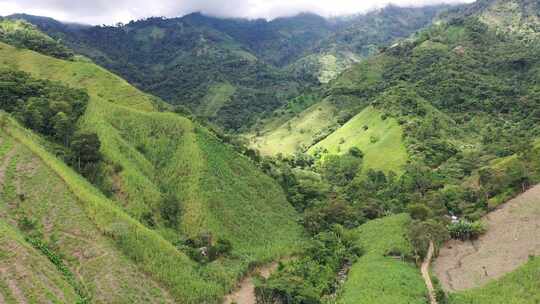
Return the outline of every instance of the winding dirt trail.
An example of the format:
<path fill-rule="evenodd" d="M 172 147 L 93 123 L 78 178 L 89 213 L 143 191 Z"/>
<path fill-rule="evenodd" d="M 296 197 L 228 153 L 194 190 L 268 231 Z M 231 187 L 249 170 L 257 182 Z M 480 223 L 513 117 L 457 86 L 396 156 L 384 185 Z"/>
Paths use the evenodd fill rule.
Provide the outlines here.
<path fill-rule="evenodd" d="M 499 278 L 526 263 L 530 256 L 540 256 L 540 185 L 538 185 L 505 204 L 500 208 L 486 216 L 483 220 L 488 229 L 486 234 L 482 236 L 477 240 L 464 242 L 455 240 L 449 242 L 441 249 L 438 257 L 435 261 L 433 269 L 444 289 L 451 292 L 464 290 L 485 285 L 490 281 Z"/>
<path fill-rule="evenodd" d="M 259 275 L 267 279 L 278 267 L 278 262 L 273 263 L 256 269 L 253 273 L 246 277 L 240 282 L 237 290 L 225 297 L 223 304 L 230 304 L 234 303 L 239 304 L 256 304 L 255 286 L 253 282 L 253 278 L 255 275 Z"/>
<path fill-rule="evenodd" d="M 437 304 L 437 301 L 434 288 L 433 285 L 429 272 L 430 267 L 431 263 L 434 253 L 434 246 L 433 241 L 430 241 L 429 247 L 427 255 L 422 264 L 421 269 L 422 276 L 425 282 L 428 292 L 431 304 Z"/>

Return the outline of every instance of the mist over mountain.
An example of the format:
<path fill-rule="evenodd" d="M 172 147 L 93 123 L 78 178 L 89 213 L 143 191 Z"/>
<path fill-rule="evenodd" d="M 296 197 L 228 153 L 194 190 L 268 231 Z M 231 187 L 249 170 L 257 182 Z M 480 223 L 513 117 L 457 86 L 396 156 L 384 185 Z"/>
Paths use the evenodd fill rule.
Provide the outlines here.
<path fill-rule="evenodd" d="M 349 66 L 378 51 L 378 47 L 388 44 L 399 38 L 405 38 L 431 23 L 438 14 L 449 6 L 429 6 L 417 8 L 401 8 L 394 5 L 363 15 L 329 19 L 313 14 L 305 13 L 293 17 L 279 18 L 273 20 L 223 19 L 195 13 L 179 18 L 151 18 L 116 26 L 85 27 L 70 25 L 46 18 L 16 15 L 11 18 L 23 18 L 35 24 L 52 37 L 60 39 L 78 53 L 86 55 L 97 63 L 121 75 L 137 87 L 154 94 L 173 104 L 185 106 L 198 115 L 206 117 L 218 125 L 228 130 L 244 130 L 303 92 L 315 89 L 319 84 L 328 82 Z"/>

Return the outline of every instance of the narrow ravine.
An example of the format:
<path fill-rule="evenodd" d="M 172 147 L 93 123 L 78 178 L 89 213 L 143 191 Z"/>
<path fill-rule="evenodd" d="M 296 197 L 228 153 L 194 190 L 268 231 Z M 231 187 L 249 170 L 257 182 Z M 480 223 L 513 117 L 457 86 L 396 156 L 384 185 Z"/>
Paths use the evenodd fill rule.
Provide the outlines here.
<path fill-rule="evenodd" d="M 274 261 L 274 263 L 255 269 L 252 273 L 244 278 L 239 284 L 237 290 L 225 297 L 223 304 L 256 304 L 255 286 L 253 282 L 253 277 L 257 275 L 267 279 L 278 267 L 278 263 Z"/>
<path fill-rule="evenodd" d="M 432 259 L 433 259 L 434 251 L 434 245 L 433 241 L 430 241 L 429 247 L 427 255 L 422 264 L 421 268 L 421 272 L 427 288 L 428 290 L 429 297 L 430 301 L 431 304 L 437 304 L 437 301 L 435 292 L 429 271 Z"/>

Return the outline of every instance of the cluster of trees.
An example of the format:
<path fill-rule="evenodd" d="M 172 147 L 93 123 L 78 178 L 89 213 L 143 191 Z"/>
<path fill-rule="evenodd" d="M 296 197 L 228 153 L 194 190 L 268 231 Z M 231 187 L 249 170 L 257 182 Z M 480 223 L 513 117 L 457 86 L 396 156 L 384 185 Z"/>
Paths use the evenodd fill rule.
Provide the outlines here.
<path fill-rule="evenodd" d="M 331 21 L 319 16 L 306 14 L 269 21 L 213 18 L 199 14 L 192 14 L 176 19 L 151 18 L 114 26 L 76 27 L 61 26 L 37 20 L 40 27 L 52 37 L 65 39 L 66 43 L 78 52 L 89 57 L 95 62 L 121 75 L 131 83 L 146 91 L 156 95 L 173 104 L 184 104 L 195 112 L 201 108 L 201 101 L 214 83 L 231 83 L 237 90 L 215 117 L 209 118 L 215 123 L 229 131 L 245 131 L 261 118 L 271 114 L 290 99 L 319 84 L 316 73 L 297 68 L 305 65 L 303 61 L 311 55 L 334 53 L 339 57 L 346 57 L 349 62 L 353 61 L 348 54 L 355 53 L 359 57 L 375 52 L 378 45 L 390 43 L 398 37 L 406 37 L 427 24 L 444 6 L 422 8 L 405 8 L 391 7 L 362 16 L 351 18 L 337 18 Z"/>
<path fill-rule="evenodd" d="M 278 270 L 268 279 L 260 279 L 256 285 L 256 295 L 259 303 L 310 303 L 315 304 L 324 302 L 324 298 L 335 293 L 338 286 L 337 274 L 345 265 L 349 265 L 362 255 L 362 249 L 355 244 L 354 236 L 339 225 L 335 225 L 329 230 L 316 235 L 305 249 L 302 255 L 289 261 L 280 263 Z"/>
<path fill-rule="evenodd" d="M 229 131 L 237 131 L 241 128 L 247 128 L 257 122 L 262 116 L 269 115 L 289 99 L 300 94 L 303 90 L 316 84 L 318 80 L 308 77 L 296 77 L 277 67 L 257 59 L 243 44 L 213 27 L 222 28 L 227 21 L 194 14 L 177 20 L 169 20 L 161 18 L 152 18 L 119 26 L 84 27 L 57 32 L 55 27 L 47 32 L 54 37 L 65 37 L 67 43 L 78 52 L 88 56 L 95 62 L 121 75 L 131 83 L 139 88 L 162 98 L 172 104 L 181 104 L 188 107 L 195 113 L 204 106 L 202 103 L 213 84 L 228 83 L 235 87 L 234 93 L 223 108 L 210 120 Z"/>
<path fill-rule="evenodd" d="M 5 111 L 11 113 L 26 126 L 66 146 L 69 144 L 69 140 L 75 130 L 75 125 L 78 119 L 85 111 L 89 98 L 85 91 L 66 87 L 61 84 L 45 80 L 40 80 L 32 78 L 29 74 L 11 69 L 2 69 L 0 72 L 0 108 Z"/>
<path fill-rule="evenodd" d="M 52 81 L 36 79 L 24 72 L 11 69 L 0 69 L 0 109 L 9 113 L 28 128 L 43 136 L 51 143 L 50 147 L 56 155 L 62 158 L 85 176 L 93 179 L 97 177 L 99 164 L 102 159 L 100 151 L 101 144 L 97 135 L 92 133 L 78 131 L 77 122 L 85 111 L 89 100 L 88 94 L 83 90 L 71 88 Z"/>

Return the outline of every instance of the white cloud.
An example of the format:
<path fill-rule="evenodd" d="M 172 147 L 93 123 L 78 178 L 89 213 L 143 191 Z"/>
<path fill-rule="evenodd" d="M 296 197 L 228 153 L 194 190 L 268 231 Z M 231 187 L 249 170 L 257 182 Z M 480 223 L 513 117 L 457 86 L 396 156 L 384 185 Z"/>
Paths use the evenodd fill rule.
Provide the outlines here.
<path fill-rule="evenodd" d="M 52 17 L 60 20 L 93 24 L 109 24 L 154 16 L 175 17 L 198 11 L 215 16 L 230 17 L 264 18 L 271 19 L 276 17 L 292 15 L 301 12 L 311 12 L 326 16 L 346 15 L 356 13 L 364 12 L 370 9 L 382 7 L 390 3 L 403 6 L 419 6 L 428 4 L 473 2 L 475 0 L 112 0 L 96 0 L 92 1 L 82 0 L 0 0 L 0 15 L 6 15 L 16 13 L 25 13 Z"/>

